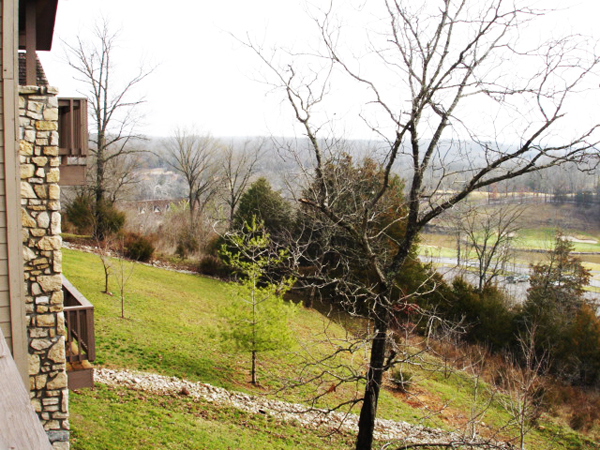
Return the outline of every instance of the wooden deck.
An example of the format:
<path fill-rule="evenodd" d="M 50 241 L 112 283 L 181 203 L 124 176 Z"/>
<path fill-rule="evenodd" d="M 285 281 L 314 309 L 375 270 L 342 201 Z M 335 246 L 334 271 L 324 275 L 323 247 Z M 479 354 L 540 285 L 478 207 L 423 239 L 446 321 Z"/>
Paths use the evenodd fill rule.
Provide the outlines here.
<path fill-rule="evenodd" d="M 0 449 L 28 449 L 51 450 L 50 442 L 30 402 L 29 394 L 24 385 L 4 338 L 4 336 L 0 329 Z"/>

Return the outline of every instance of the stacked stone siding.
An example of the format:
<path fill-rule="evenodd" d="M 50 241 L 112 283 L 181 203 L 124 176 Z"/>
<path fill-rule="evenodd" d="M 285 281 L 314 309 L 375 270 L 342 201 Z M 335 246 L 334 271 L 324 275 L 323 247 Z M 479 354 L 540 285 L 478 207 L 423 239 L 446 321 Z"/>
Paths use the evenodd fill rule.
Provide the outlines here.
<path fill-rule="evenodd" d="M 59 176 L 58 111 L 57 91 L 51 87 L 21 86 L 19 94 L 20 138 L 21 203 L 22 207 L 23 246 L 29 362 L 30 388 L 31 401 L 43 424 L 55 449 L 67 449 L 69 436 L 68 409 L 68 394 L 65 351 L 65 328 L 63 306 L 62 277 L 61 229 Z"/>

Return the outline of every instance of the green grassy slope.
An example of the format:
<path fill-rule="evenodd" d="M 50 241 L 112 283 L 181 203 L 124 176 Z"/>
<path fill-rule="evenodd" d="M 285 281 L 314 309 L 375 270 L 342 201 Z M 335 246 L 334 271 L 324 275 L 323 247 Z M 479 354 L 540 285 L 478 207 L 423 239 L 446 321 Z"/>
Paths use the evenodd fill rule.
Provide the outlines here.
<path fill-rule="evenodd" d="M 80 391 L 71 395 L 72 448 L 77 450 L 126 449 L 148 449 L 190 450 L 207 449 L 223 450 L 232 449 L 271 450 L 290 450 L 302 448 L 312 448 L 318 450 L 349 448 L 353 438 L 346 434 L 324 437 L 322 432 L 304 429 L 301 433 L 292 425 L 280 422 L 268 416 L 245 413 L 231 408 L 217 407 L 202 401 L 194 401 L 187 397 L 159 397 L 122 388 L 110 388 L 100 385 L 93 390 Z"/>
<path fill-rule="evenodd" d="M 218 309 L 225 306 L 231 293 L 230 288 L 226 283 L 207 278 L 158 269 L 137 264 L 130 280 L 126 287 L 125 319 L 121 319 L 121 305 L 116 284 L 112 283 L 113 296 L 103 294 L 103 271 L 99 257 L 88 253 L 64 250 L 64 272 L 69 279 L 95 306 L 97 363 L 109 367 L 124 367 L 186 378 L 192 381 L 201 381 L 229 389 L 252 390 L 249 380 L 249 356 L 231 353 L 222 344 L 218 334 L 219 327 L 224 326 Z M 282 363 L 294 363 L 294 354 L 270 352 L 259 356 L 260 373 L 258 378 L 265 387 L 273 387 L 270 375 L 273 371 L 281 372 Z M 299 308 L 298 313 L 291 325 L 297 336 L 308 338 L 324 328 L 324 318 L 316 312 Z M 333 325 L 329 330 L 334 334 L 342 334 L 342 329 Z"/>
<path fill-rule="evenodd" d="M 218 337 L 218 329 L 222 324 L 217 310 L 228 302 L 229 286 L 219 281 L 137 265 L 126 288 L 126 319 L 120 319 L 120 299 L 103 293 L 103 270 L 98 256 L 64 249 L 64 273 L 70 280 L 95 306 L 97 359 L 96 363 L 107 367 L 136 369 L 208 383 L 228 389 L 266 395 L 270 390 L 281 386 L 280 377 L 291 376 L 298 371 L 299 357 L 293 353 L 273 352 L 259 356 L 261 386 L 253 387 L 248 380 L 249 357 L 225 351 Z M 71 421 L 75 449 L 140 448 L 318 448 L 350 448 L 351 437 L 342 434 L 332 441 L 320 440 L 318 431 L 296 430 L 291 426 L 202 403 L 193 403 L 186 398 L 158 397 L 128 390 L 98 387 L 94 390 L 83 390 L 71 396 Z M 472 387 L 464 373 L 457 372 L 447 380 L 417 370 L 415 392 L 433 410 L 445 404 L 460 417 L 466 417 Z M 344 331 L 315 311 L 301 308 L 291 324 L 300 343 L 295 351 L 300 352 L 302 346 L 320 337 L 326 325 L 330 337 L 343 337 Z M 422 409 L 411 398 L 384 388 L 380 402 L 380 417 L 416 422 L 431 412 Z M 558 449 L 595 448 L 591 445 L 578 446 L 578 436 L 556 440 L 556 433 L 567 436 L 567 430 L 546 426 L 530 436 L 538 448 Z M 484 418 L 488 426 L 501 427 L 509 418 L 496 404 Z M 331 404 L 352 397 L 362 387 L 350 385 L 329 394 Z M 426 423 L 451 429 L 459 422 L 441 414 Z M 289 394 L 288 399 L 299 401 L 310 396 L 314 387 L 305 386 Z M 336 345 L 334 340 L 330 345 L 321 344 L 311 347 L 317 355 Z M 550 442 L 546 436 L 549 429 L 553 430 Z"/>

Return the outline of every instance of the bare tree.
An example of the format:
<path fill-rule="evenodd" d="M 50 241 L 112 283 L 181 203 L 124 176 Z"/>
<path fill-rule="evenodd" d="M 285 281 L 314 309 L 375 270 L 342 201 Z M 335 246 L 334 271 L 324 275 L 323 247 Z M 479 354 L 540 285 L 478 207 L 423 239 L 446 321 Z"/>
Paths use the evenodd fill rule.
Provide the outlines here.
<path fill-rule="evenodd" d="M 423 227 L 475 191 L 505 180 L 572 161 L 583 161 L 595 152 L 597 124 L 563 133 L 554 132 L 561 124 L 572 96 L 577 96 L 599 64 L 598 57 L 574 36 L 529 48 L 519 35 L 521 23 L 533 20 L 542 13 L 504 1 L 439 0 L 435 5 L 396 0 L 383 1 L 383 20 L 374 22 L 362 59 L 355 59 L 360 50 L 346 51 L 340 43 L 357 41 L 357 29 L 338 25 L 331 10 L 314 14 L 324 50 L 315 56 L 315 50 L 269 54 L 251 41 L 246 42 L 269 69 L 271 83 L 283 92 L 301 129 L 308 139 L 314 162 L 313 190 L 301 202 L 323 218 L 323 224 L 341 231 L 352 244 L 353 257 L 359 257 L 369 274 L 368 283 L 341 283 L 341 275 L 347 265 L 340 261 L 329 279 L 351 304 L 359 302 L 366 308 L 350 310 L 367 316 L 373 324 L 368 367 L 365 373 L 356 449 L 371 449 L 378 400 L 384 374 L 393 364 L 389 335 L 395 312 L 418 293 L 398 291 L 396 279 L 410 260 L 411 249 Z M 341 75 L 355 83 L 348 98 L 364 99 L 360 117 L 381 141 L 383 175 L 352 209 L 338 207 L 342 197 L 333 188 L 327 170 L 331 155 L 318 134 L 327 115 L 325 98 Z M 403 222 L 403 236 L 393 239 L 381 225 L 382 206 L 391 187 L 393 166 L 401 163 L 407 166 L 406 206 L 393 212 L 398 218 L 391 223 Z M 439 189 L 453 180 L 464 181 L 452 191 Z M 451 163 L 461 160 L 460 169 Z M 380 251 L 386 244 L 391 251 Z"/>
<path fill-rule="evenodd" d="M 543 411 L 542 396 L 544 377 L 548 367 L 548 356 L 545 352 L 538 354 L 536 350 L 536 341 L 537 325 L 531 324 L 518 339 L 518 349 L 519 353 L 516 357 L 511 355 L 507 359 L 509 370 L 503 379 L 508 395 L 502 398 L 502 403 L 510 415 L 518 434 L 519 449 L 525 449 L 525 437 L 531 430 Z"/>
<path fill-rule="evenodd" d="M 100 259 L 103 266 L 104 274 L 104 290 L 101 292 L 105 294 L 110 294 L 109 287 L 109 279 L 111 274 L 113 270 L 114 257 L 114 253 L 113 249 L 114 245 L 114 234 L 109 236 L 105 236 L 105 239 L 103 240 L 96 238 L 96 243 L 97 253 Z"/>
<path fill-rule="evenodd" d="M 140 151 L 133 143 L 143 137 L 135 130 L 141 117 L 136 109 L 145 99 L 134 92 L 138 85 L 152 73 L 153 69 L 140 66 L 136 74 L 123 82 L 115 68 L 113 60 L 117 51 L 119 32 L 112 29 L 108 20 L 104 17 L 94 26 L 92 39 L 85 41 L 79 37 L 74 45 L 66 43 L 68 50 L 68 63 L 79 75 L 79 79 L 87 88 L 81 93 L 87 97 L 90 108 L 89 114 L 94 132 L 91 139 L 92 146 L 90 150 L 93 156 L 93 188 L 96 206 L 105 201 L 115 198 L 116 192 L 110 193 L 111 199 L 107 198 L 111 166 L 123 168 L 123 157 Z M 112 184 L 114 189 L 122 187 L 124 179 L 121 175 L 121 181 Z M 102 218 L 98 217 L 99 224 Z M 96 211 L 101 211 L 97 206 Z"/>
<path fill-rule="evenodd" d="M 140 181 L 137 171 L 140 167 L 141 161 L 141 152 L 133 151 L 117 159 L 112 159 L 106 164 L 106 168 L 105 185 L 106 186 L 105 197 L 110 204 L 114 204 L 117 200 L 125 198 L 129 199 L 136 186 Z"/>
<path fill-rule="evenodd" d="M 194 226 L 197 211 L 201 214 L 204 208 L 218 191 L 220 186 L 218 159 L 218 152 L 221 146 L 220 142 L 208 134 L 200 135 L 184 128 L 177 128 L 172 136 L 166 143 L 167 156 L 166 161 L 172 168 L 183 176 L 187 185 L 190 214 L 190 229 Z"/>
<path fill-rule="evenodd" d="M 521 227 L 519 220 L 524 211 L 523 205 L 504 205 L 494 208 L 472 207 L 462 215 L 458 225 L 465 237 L 467 249 L 474 253 L 477 266 L 478 289 L 481 291 L 495 280 L 497 276 L 504 272 L 514 253 L 512 243 L 517 232 Z"/>
<path fill-rule="evenodd" d="M 241 148 L 238 148 L 232 143 L 225 147 L 221 160 L 221 169 L 224 185 L 224 200 L 228 207 L 228 217 L 230 229 L 232 227 L 235 210 L 242 196 L 256 171 L 256 167 L 261 156 L 262 148 L 264 143 L 261 139 L 257 141 L 245 140 Z"/>
<path fill-rule="evenodd" d="M 127 285 L 133 274 L 137 262 L 128 260 L 119 252 L 117 256 L 116 265 L 113 265 L 113 269 L 119 290 L 119 294 L 121 306 L 121 318 L 125 320 L 125 296 Z M 123 244 L 121 241 L 121 248 L 123 248 Z"/>

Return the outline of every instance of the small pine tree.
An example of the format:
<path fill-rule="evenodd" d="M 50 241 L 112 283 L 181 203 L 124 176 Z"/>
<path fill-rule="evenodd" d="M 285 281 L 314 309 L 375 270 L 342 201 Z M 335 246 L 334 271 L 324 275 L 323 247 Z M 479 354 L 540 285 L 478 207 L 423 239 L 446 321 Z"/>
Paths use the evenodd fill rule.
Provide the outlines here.
<path fill-rule="evenodd" d="M 547 262 L 532 265 L 532 272 L 528 294 L 528 302 L 538 307 L 546 308 L 550 307 L 557 307 L 561 313 L 570 313 L 583 303 L 584 286 L 589 285 L 590 273 L 582 264 L 580 259 L 571 255 L 574 248 L 573 244 L 559 233 L 555 238 L 555 245 L 553 250 L 550 254 Z"/>
<path fill-rule="evenodd" d="M 556 236 L 554 249 L 550 254 L 547 262 L 533 265 L 527 298 L 523 306 L 522 324 L 537 327 L 536 349 L 538 353 L 545 352 L 549 353 L 553 371 L 567 380 L 581 382 L 582 378 L 590 378 L 585 372 L 580 370 L 588 361 L 581 362 L 577 359 L 582 355 L 588 355 L 579 346 L 579 342 L 592 338 L 592 334 L 583 338 L 587 329 L 586 322 L 582 309 L 585 305 L 584 288 L 589 282 L 591 275 L 578 258 L 571 255 L 574 245 L 560 234 Z M 576 320 L 583 321 L 577 326 Z M 581 349 L 582 354 L 577 353 Z"/>
<path fill-rule="evenodd" d="M 287 252 L 280 249 L 276 251 L 272 249 L 270 239 L 262 224 L 253 219 L 250 223 L 246 223 L 244 230 L 228 236 L 228 245 L 223 245 L 221 252 L 222 260 L 235 271 L 239 277 L 239 281 L 234 288 L 235 293 L 230 304 L 222 312 L 229 325 L 221 332 L 222 339 L 233 344 L 238 351 L 251 353 L 251 383 L 257 384 L 256 366 L 258 353 L 289 348 L 293 342 L 292 332 L 288 327 L 288 320 L 295 311 L 295 305 L 285 302 L 282 297 L 291 287 L 296 280 L 284 277 L 275 282 L 267 278 L 268 269 L 280 264 L 288 257 Z"/>

